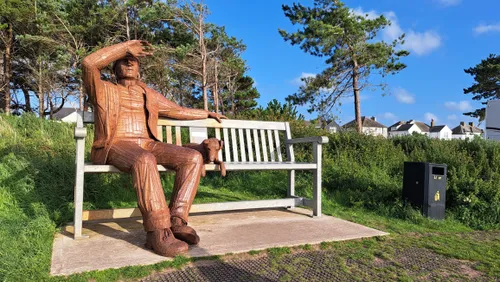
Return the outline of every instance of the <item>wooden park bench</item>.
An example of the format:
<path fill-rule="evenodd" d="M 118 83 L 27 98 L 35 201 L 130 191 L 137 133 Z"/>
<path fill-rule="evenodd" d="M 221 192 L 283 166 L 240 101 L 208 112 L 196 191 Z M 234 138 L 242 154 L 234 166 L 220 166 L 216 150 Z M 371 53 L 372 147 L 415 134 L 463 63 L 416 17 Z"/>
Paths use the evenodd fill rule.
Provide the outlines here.
<path fill-rule="evenodd" d="M 276 122 L 245 120 L 223 120 L 219 123 L 213 119 L 182 121 L 183 120 L 159 119 L 158 126 L 159 134 L 167 143 L 181 145 L 181 128 L 189 128 L 190 142 L 198 143 L 207 138 L 214 137 L 224 141 L 224 147 L 219 153 L 219 159 L 225 161 L 226 171 L 259 170 L 288 170 L 288 188 L 287 197 L 282 199 L 243 201 L 201 204 L 193 205 L 190 212 L 208 212 L 280 207 L 291 208 L 298 206 L 306 206 L 312 208 L 314 216 L 321 216 L 321 190 L 322 158 L 322 145 L 328 142 L 328 137 L 313 137 L 292 139 L 289 122 Z M 74 194 L 75 207 L 74 216 L 74 239 L 87 237 L 82 235 L 82 220 L 91 220 L 140 216 L 139 208 L 131 209 L 120 213 L 115 210 L 83 211 L 84 173 L 121 173 L 118 169 L 111 165 L 95 165 L 90 162 L 85 162 L 85 138 L 87 133 L 84 124 L 93 123 L 93 113 L 80 113 L 75 130 L 76 148 L 76 180 Z M 313 174 L 313 200 L 295 196 L 295 170 L 311 170 Z M 295 162 L 293 143 L 312 143 L 313 162 Z M 205 165 L 207 171 L 218 171 L 220 166 L 212 164 Z M 169 171 L 159 164 L 157 169 L 161 172 Z M 282 143 L 286 149 L 286 158 L 282 154 Z"/>

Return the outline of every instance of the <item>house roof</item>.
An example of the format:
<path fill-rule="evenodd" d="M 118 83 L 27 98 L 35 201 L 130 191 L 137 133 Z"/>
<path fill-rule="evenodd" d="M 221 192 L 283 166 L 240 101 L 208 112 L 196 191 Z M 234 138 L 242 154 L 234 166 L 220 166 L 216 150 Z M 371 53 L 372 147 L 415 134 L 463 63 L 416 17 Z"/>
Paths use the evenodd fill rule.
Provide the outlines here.
<path fill-rule="evenodd" d="M 389 131 L 391 131 L 391 128 L 400 126 L 405 124 L 405 122 L 403 121 L 399 121 L 389 127 Z"/>
<path fill-rule="evenodd" d="M 441 132 L 446 126 L 447 125 L 443 125 L 439 126 L 435 126 L 430 128 L 429 131 L 430 132 L 434 133 L 439 132 Z"/>
<path fill-rule="evenodd" d="M 60 120 L 77 111 L 77 109 L 73 108 L 61 108 L 59 111 L 53 114 L 53 118 L 57 120 Z"/>
<path fill-rule="evenodd" d="M 399 125 L 398 129 L 394 130 L 391 131 L 407 131 L 415 124 L 404 124 L 400 126 Z"/>
<path fill-rule="evenodd" d="M 415 122 L 415 124 L 419 127 L 422 132 L 429 132 L 430 128 L 430 126 L 422 122 Z"/>
<path fill-rule="evenodd" d="M 362 127 L 368 127 L 383 128 L 387 128 L 386 126 L 370 118 L 368 118 L 364 116 L 361 117 L 362 121 Z M 353 120 L 343 125 L 344 128 L 348 128 L 355 127 L 356 123 L 356 120 Z"/>
<path fill-rule="evenodd" d="M 404 121 L 399 121 L 389 127 L 389 131 L 406 131 L 410 129 L 411 127 L 411 125 L 415 124 L 420 130 L 422 132 L 429 132 L 429 126 L 426 124 L 425 123 L 411 120 L 406 122 Z M 390 129 L 394 127 L 397 127 L 397 129 Z"/>
<path fill-rule="evenodd" d="M 452 134 L 458 134 L 458 135 L 470 133 L 483 133 L 483 130 L 477 127 L 469 125 L 460 125 L 452 129 Z"/>
<path fill-rule="evenodd" d="M 325 126 L 331 127 L 340 128 L 339 124 L 335 121 L 333 119 L 331 122 L 327 123 L 327 125 Z"/>

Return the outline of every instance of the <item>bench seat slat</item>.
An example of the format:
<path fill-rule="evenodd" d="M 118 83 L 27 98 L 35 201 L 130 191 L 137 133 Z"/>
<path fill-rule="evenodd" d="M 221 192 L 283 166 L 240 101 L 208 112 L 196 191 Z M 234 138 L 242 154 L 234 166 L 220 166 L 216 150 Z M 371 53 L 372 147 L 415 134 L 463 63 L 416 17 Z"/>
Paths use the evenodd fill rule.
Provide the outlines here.
<path fill-rule="evenodd" d="M 230 171 L 245 170 L 295 170 L 293 169 L 302 170 L 300 169 L 307 170 L 316 169 L 317 165 L 314 163 L 307 163 L 285 162 L 272 162 L 274 163 L 266 162 L 235 162 L 231 163 L 225 163 L 226 170 Z M 88 173 L 122 172 L 114 166 L 110 165 L 94 165 L 88 161 L 85 165 L 84 171 Z M 205 167 L 207 171 L 219 171 L 219 166 L 214 164 L 206 164 Z M 170 171 L 161 165 L 158 165 L 158 170 L 162 172 Z"/>

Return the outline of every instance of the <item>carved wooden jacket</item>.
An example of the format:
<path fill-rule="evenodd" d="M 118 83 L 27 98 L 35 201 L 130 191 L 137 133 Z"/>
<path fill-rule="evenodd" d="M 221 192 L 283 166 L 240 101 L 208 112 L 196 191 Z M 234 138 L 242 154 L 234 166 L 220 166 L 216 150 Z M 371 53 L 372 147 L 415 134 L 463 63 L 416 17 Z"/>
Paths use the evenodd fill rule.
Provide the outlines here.
<path fill-rule="evenodd" d="M 92 146 L 91 157 L 94 164 L 105 164 L 109 150 L 111 146 L 116 129 L 119 115 L 120 105 L 119 93 L 121 85 L 101 80 L 100 70 L 113 62 L 126 56 L 128 43 L 126 42 L 104 48 L 97 51 L 86 57 L 83 61 L 83 80 L 86 92 L 94 106 L 94 141 Z M 159 116 L 185 120 L 190 119 L 202 119 L 208 117 L 208 112 L 203 110 L 191 109 L 181 107 L 169 100 L 159 93 L 147 87 L 145 83 L 137 81 L 137 85 L 141 86 L 145 91 L 146 95 L 147 123 L 149 130 L 153 135 L 154 139 L 158 140 L 157 135 L 157 124 Z"/>

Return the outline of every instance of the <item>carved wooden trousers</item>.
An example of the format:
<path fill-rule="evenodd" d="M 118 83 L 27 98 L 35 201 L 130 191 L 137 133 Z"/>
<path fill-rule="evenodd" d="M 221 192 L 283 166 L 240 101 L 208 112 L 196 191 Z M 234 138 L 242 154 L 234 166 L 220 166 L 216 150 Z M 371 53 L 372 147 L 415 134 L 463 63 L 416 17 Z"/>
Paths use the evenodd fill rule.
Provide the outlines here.
<path fill-rule="evenodd" d="M 145 231 L 151 231 L 170 227 L 170 216 L 179 217 L 188 223 L 188 214 L 196 193 L 200 179 L 203 163 L 202 155 L 198 151 L 191 149 L 147 139 L 127 139 L 123 138 L 114 141 L 109 153 L 107 163 L 115 166 L 122 171 L 132 174 L 134 186 L 137 195 L 138 205 L 143 217 Z M 175 171 L 176 173 L 173 191 L 169 206 L 167 206 L 164 193 L 162 187 L 159 173 L 157 169 L 157 164 L 163 165 L 167 168 Z"/>

